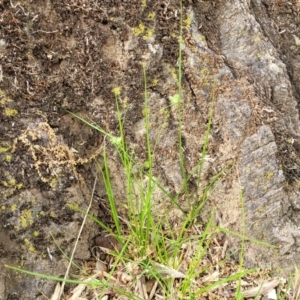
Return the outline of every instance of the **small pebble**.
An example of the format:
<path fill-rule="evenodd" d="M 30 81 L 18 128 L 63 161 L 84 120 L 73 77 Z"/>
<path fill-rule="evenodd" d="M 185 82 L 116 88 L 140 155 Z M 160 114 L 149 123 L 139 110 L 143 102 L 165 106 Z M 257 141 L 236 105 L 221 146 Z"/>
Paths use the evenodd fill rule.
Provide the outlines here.
<path fill-rule="evenodd" d="M 122 247 L 120 243 L 118 242 L 116 238 L 111 235 L 103 236 L 105 235 L 99 235 L 95 237 L 94 242 L 95 246 L 101 247 L 114 251 L 121 251 Z"/>

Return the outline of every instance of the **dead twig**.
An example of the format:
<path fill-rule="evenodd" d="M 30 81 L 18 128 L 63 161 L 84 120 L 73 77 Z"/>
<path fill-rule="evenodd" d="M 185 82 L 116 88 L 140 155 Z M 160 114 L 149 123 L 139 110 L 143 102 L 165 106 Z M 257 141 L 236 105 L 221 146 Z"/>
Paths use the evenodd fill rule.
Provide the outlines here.
<path fill-rule="evenodd" d="M 65 284 L 65 280 L 67 279 L 73 260 L 77 245 L 83 229 L 85 223 L 90 209 L 92 204 L 94 194 L 97 180 L 97 178 L 96 176 L 94 183 L 91 197 L 90 202 L 85 215 L 79 231 L 74 247 L 70 258 L 66 273 L 65 272 L 64 280 L 62 283 L 60 290 L 58 299 L 60 299 L 62 295 L 64 288 Z"/>

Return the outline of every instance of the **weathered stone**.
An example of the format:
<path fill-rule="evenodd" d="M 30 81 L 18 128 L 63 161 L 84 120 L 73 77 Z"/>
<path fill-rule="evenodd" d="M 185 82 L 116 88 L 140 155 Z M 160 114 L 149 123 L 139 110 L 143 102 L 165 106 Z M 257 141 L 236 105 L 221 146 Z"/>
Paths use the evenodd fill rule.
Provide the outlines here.
<path fill-rule="evenodd" d="M 15 278 L 17 274 L 3 270 L 3 264 L 21 265 L 25 256 L 24 268 L 57 276 L 64 274 L 65 264 L 49 233 L 54 233 L 58 243 L 70 254 L 83 215 L 75 211 L 76 207 L 86 210 L 94 177 L 99 171 L 90 165 L 107 140 L 88 126 L 77 121 L 56 106 L 54 102 L 99 126 L 114 136 L 119 136 L 115 97 L 112 88 L 120 87 L 119 107 L 124 119 L 124 130 L 129 151 L 135 158 L 139 167 L 147 167 L 145 116 L 149 117 L 149 137 L 153 158 L 153 176 L 166 191 L 178 195 L 183 209 L 188 209 L 182 186 L 186 175 L 192 187 L 203 189 L 219 171 L 227 167 L 226 175 L 214 188 L 203 214 L 211 211 L 210 203 L 217 207 L 216 220 L 219 225 L 241 233 L 246 228 L 247 243 L 245 258 L 247 266 L 261 265 L 291 271 L 290 266 L 299 264 L 300 234 L 298 227 L 300 220 L 299 182 L 300 178 L 300 125 L 298 112 L 300 67 L 297 32 L 300 23 L 295 16 L 299 15 L 300 7 L 297 1 L 249 1 L 243 0 L 183 2 L 182 55 L 179 59 L 180 7 L 178 1 L 146 1 L 146 8 L 131 1 L 102 0 L 100 9 L 98 2 L 80 1 L 74 6 L 58 1 L 27 1 L 14 5 L 8 1 L 1 4 L 0 77 L 0 114 L 1 128 L 0 132 L 1 256 L 0 300 L 14 296 L 24 299 L 38 299 L 40 287 L 49 298 L 53 287 L 52 283 L 24 278 L 8 283 L 6 278 Z M 126 202 L 126 175 L 115 150 L 108 146 L 108 163 L 115 196 L 121 202 Z M 98 226 L 90 220 L 78 247 L 76 260 L 89 258 L 88 240 L 98 232 Z M 159 188 L 154 192 L 153 212 L 157 217 L 172 205 Z M 202 156 L 211 109 L 213 116 L 206 158 Z M 106 197 L 103 182 L 98 182 L 96 192 L 101 199 Z M 178 134 L 182 135 L 183 162 L 180 162 Z M 146 179 L 139 177 L 136 188 L 147 187 Z M 194 170 L 202 157 L 204 161 L 201 175 Z M 230 248 L 239 248 L 240 239 L 232 238 Z M 275 247 L 260 246 L 254 239 L 270 243 Z M 182 95 L 178 95 L 178 79 L 182 82 Z M 98 199 L 92 213 L 97 214 L 97 205 L 102 202 Z M 180 61 L 182 69 L 181 79 L 177 71 Z M 145 105 L 145 80 L 147 96 L 147 109 Z M 47 250 L 54 251 L 52 261 Z M 142 203 L 136 206 L 138 214 Z M 242 220 L 243 207 L 246 218 Z M 133 172 L 139 173 L 135 165 Z M 182 125 L 180 133 L 177 125 Z"/>

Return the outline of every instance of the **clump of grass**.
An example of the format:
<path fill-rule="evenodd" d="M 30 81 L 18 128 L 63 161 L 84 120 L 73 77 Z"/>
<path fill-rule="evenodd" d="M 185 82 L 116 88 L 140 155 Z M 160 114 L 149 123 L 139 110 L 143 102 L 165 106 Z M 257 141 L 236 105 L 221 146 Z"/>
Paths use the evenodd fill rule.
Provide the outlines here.
<path fill-rule="evenodd" d="M 184 216 L 178 232 L 167 232 L 164 228 L 171 227 L 167 216 L 160 222 L 156 220 L 153 211 L 154 192 L 157 187 L 172 201 L 173 205 L 180 208 L 178 201 L 179 194 L 172 196 L 165 191 L 153 175 L 153 165 L 152 148 L 150 139 L 149 111 L 147 89 L 146 72 L 144 68 L 144 108 L 145 140 L 147 155 L 147 171 L 138 164 L 130 155 L 125 141 L 124 122 L 118 106 L 120 89 L 113 89 L 116 103 L 120 136 L 116 138 L 95 125 L 88 124 L 106 136 L 117 150 L 126 176 L 127 214 L 126 229 L 122 228 L 119 219 L 113 187 L 110 179 L 109 166 L 106 147 L 103 151 L 103 166 L 98 165 L 105 187 L 115 228 L 114 233 L 103 224 L 95 220 L 101 226 L 111 234 L 115 234 L 117 239 L 123 243 L 127 240 L 126 247 L 122 253 L 122 258 L 117 259 L 113 267 L 114 271 L 121 269 L 128 269 L 128 264 L 134 264 L 136 274 L 129 274 L 137 279 L 131 282 L 131 286 L 127 286 L 127 292 L 132 292 L 132 296 L 138 296 L 145 297 L 144 292 L 134 293 L 136 286 L 140 285 L 141 277 L 144 281 L 154 279 L 157 283 L 157 293 L 164 297 L 168 298 L 175 293 L 179 297 L 191 299 L 199 296 L 220 285 L 240 278 L 244 275 L 252 272 L 253 270 L 244 271 L 229 277 L 217 280 L 218 276 L 214 278 L 216 282 L 210 283 L 201 288 L 198 281 L 201 275 L 210 271 L 211 266 L 202 266 L 202 262 L 218 232 L 213 224 L 214 212 L 206 225 L 195 225 L 201 209 L 207 200 L 207 195 L 221 175 L 222 171 L 215 175 L 202 193 L 200 200 L 198 195 L 190 201 L 190 209 Z M 195 169 L 200 174 L 206 154 L 211 122 L 213 115 L 211 111 L 201 158 Z M 182 191 L 190 196 L 187 183 L 190 177 L 185 175 Z M 146 178 L 146 182 L 141 183 L 141 178 Z M 178 137 L 182 139 L 181 128 Z M 133 171 L 133 167 L 137 168 L 139 172 Z"/>

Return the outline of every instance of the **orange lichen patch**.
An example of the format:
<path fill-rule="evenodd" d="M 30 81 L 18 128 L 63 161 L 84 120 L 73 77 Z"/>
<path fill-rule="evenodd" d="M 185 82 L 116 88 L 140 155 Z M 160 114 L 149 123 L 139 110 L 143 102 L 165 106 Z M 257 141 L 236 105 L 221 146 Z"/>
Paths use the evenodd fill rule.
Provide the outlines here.
<path fill-rule="evenodd" d="M 142 34 L 143 32 L 144 34 L 145 29 L 145 25 L 142 23 L 140 23 L 137 27 L 133 28 L 133 32 L 135 36 L 138 36 Z"/>
<path fill-rule="evenodd" d="M 148 18 L 151 20 L 153 20 L 155 17 L 155 12 L 151 12 L 148 14 Z"/>
<path fill-rule="evenodd" d="M 27 228 L 27 227 L 32 225 L 34 222 L 32 215 L 32 214 L 31 210 L 27 209 L 26 209 L 21 212 L 21 224 L 22 228 Z"/>
<path fill-rule="evenodd" d="M 8 152 L 11 148 L 11 146 L 10 145 L 5 143 L 6 144 L 2 144 L 0 147 L 0 153 Z"/>
<path fill-rule="evenodd" d="M 13 212 L 17 209 L 17 205 L 16 204 L 12 204 L 11 207 L 11 211 Z"/>
<path fill-rule="evenodd" d="M 76 164 L 85 164 L 96 158 L 102 150 L 101 148 L 88 158 L 81 158 L 75 159 L 74 155 L 68 146 L 61 144 L 54 131 L 48 124 L 49 123 L 41 122 L 34 128 L 28 127 L 25 132 L 15 139 L 12 148 L 12 152 L 16 151 L 18 143 L 20 143 L 26 146 L 34 162 L 34 166 L 40 178 L 43 182 L 47 182 L 50 186 L 54 188 L 58 182 L 59 177 L 63 171 L 63 167 L 65 167 L 72 170 L 74 175 L 81 183 L 81 178 L 76 169 Z M 46 176 L 42 169 L 46 169 L 50 171 Z M 120 89 L 114 89 L 114 93 L 119 93 Z M 42 141 L 43 145 L 37 144 Z"/>
<path fill-rule="evenodd" d="M 4 113 L 6 116 L 14 116 L 18 114 L 18 110 L 9 108 L 5 108 Z"/>
<path fill-rule="evenodd" d="M 33 246 L 29 240 L 30 239 L 25 238 L 24 241 L 25 246 L 28 250 L 30 252 L 36 252 L 36 250 L 34 246 Z"/>
<path fill-rule="evenodd" d="M 0 106 L 2 106 L 2 107 L 9 103 L 13 102 L 13 100 L 8 97 L 5 92 L 0 89 Z"/>
<path fill-rule="evenodd" d="M 144 36 L 143 37 L 144 40 L 146 40 L 150 38 L 153 34 L 153 30 L 148 28 L 147 29 Z"/>

